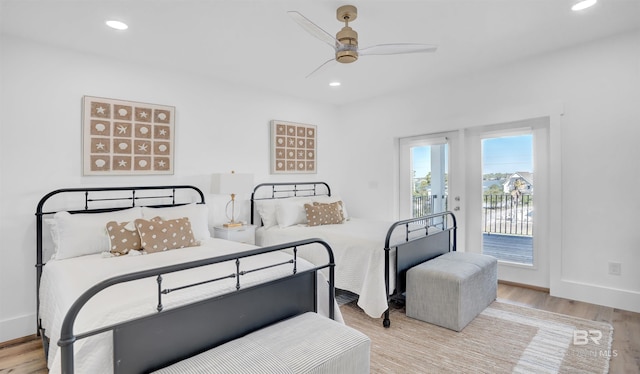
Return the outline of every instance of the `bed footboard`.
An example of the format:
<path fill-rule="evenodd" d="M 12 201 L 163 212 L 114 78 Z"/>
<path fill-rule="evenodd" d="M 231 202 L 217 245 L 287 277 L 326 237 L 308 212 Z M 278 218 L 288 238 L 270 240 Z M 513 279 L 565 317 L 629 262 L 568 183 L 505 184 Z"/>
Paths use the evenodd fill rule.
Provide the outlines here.
<path fill-rule="evenodd" d="M 385 285 L 389 303 L 393 301 L 399 301 L 404 302 L 404 296 L 406 288 L 406 272 L 412 267 L 448 252 L 456 250 L 456 236 L 457 228 L 455 215 L 449 211 L 395 222 L 388 230 L 385 241 Z M 395 290 L 390 289 L 391 249 L 395 248 Z M 390 327 L 389 308 L 384 312 L 383 327 Z M 397 238 L 399 231 L 403 234 L 402 240 L 393 242 L 393 238 Z"/>
<path fill-rule="evenodd" d="M 319 269 L 329 268 L 329 317 L 334 319 L 334 263 L 333 252 L 327 243 L 318 239 L 304 240 L 201 260 L 128 274 L 108 279 L 94 286 L 78 298 L 65 317 L 62 327 L 61 338 L 58 344 L 61 348 L 62 373 L 74 373 L 74 343 L 78 340 L 106 332 L 113 332 L 114 373 L 138 373 L 147 372 L 161 368 L 282 320 L 307 312 L 317 312 L 317 282 Z M 240 283 L 241 272 L 238 267 L 237 273 L 224 278 L 235 277 L 237 281 L 236 291 L 222 294 L 167 310 L 162 310 L 161 295 L 167 291 L 161 289 L 161 275 L 192 268 L 230 261 L 238 263 L 245 257 L 283 250 L 293 247 L 292 273 L 288 276 L 245 287 Z M 158 312 L 79 334 L 74 334 L 74 323 L 78 314 L 89 300 L 101 291 L 114 285 L 148 277 L 158 277 Z M 328 263 L 300 271 L 296 266 L 296 252 L 313 243 L 320 244 L 327 250 Z M 253 271 L 258 271 L 283 264 L 267 264 Z"/>

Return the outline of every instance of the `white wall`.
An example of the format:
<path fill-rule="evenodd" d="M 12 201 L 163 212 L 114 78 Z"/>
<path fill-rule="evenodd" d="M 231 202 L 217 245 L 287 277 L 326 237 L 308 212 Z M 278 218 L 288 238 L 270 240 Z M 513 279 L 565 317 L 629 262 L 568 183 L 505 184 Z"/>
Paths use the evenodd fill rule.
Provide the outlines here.
<path fill-rule="evenodd" d="M 255 90 L 184 73 L 156 70 L 41 45 L 10 37 L 3 37 L 1 62 L 0 201 L 0 284 L 0 342 L 35 333 L 35 205 L 45 193 L 58 188 L 78 186 L 193 184 L 209 193 L 211 173 L 235 171 L 254 174 L 255 183 L 272 180 L 336 180 L 331 174 L 331 138 L 337 125 L 334 107 Z M 176 106 L 175 174 L 171 176 L 82 176 L 81 161 L 81 100 L 83 95 L 88 95 Z M 270 176 L 269 171 L 269 120 L 277 119 L 318 125 L 318 175 Z M 212 222 L 225 220 L 222 208 L 228 198 L 209 195 L 207 199 L 213 202 Z"/>
<path fill-rule="evenodd" d="M 640 174 L 635 170 L 640 151 L 636 144 L 640 131 L 640 33 L 633 33 L 473 75 L 338 108 L 268 93 L 178 72 L 161 71 L 49 47 L 7 37 L 1 39 L 0 100 L 0 236 L 0 342 L 35 332 L 35 207 L 39 199 L 50 190 L 63 187 L 93 185 L 133 185 L 183 183 L 195 184 L 208 192 L 211 173 L 232 170 L 254 174 L 256 182 L 294 179 L 290 176 L 269 176 L 268 123 L 272 118 L 318 124 L 319 172 L 313 179 L 327 180 L 348 204 L 350 215 L 382 219 L 396 217 L 397 165 L 396 138 L 490 124 L 494 118 L 508 118 L 529 112 L 527 108 L 548 108 L 550 103 L 563 105 L 561 149 L 562 159 L 561 234 L 559 246 L 551 248 L 551 291 L 556 295 L 640 312 L 640 273 L 633 270 L 640 262 L 640 235 L 635 219 L 640 209 L 640 201 L 634 197 Z M 115 177 L 82 177 L 81 172 L 81 96 L 90 95 L 176 106 L 176 171 L 174 176 Z M 622 261 L 622 277 L 607 276 L 606 261 Z M 310 176 L 293 176 L 298 180 L 309 180 Z"/>
<path fill-rule="evenodd" d="M 525 61 L 487 72 L 477 73 L 352 105 L 341 110 L 341 119 L 348 125 L 351 136 L 345 140 L 345 146 L 356 138 L 356 134 L 369 133 L 371 146 L 353 156 L 353 164 L 368 166 L 354 169 L 348 174 L 355 185 L 345 185 L 343 194 L 349 202 L 350 210 L 358 214 L 387 217 L 396 214 L 395 190 L 398 167 L 392 137 L 433 133 L 496 123 L 495 118 L 505 122 L 527 119 L 528 114 L 565 114 L 560 118 L 561 144 L 552 146 L 561 154 L 560 181 L 562 188 L 559 215 L 553 217 L 563 229 L 559 238 L 550 248 L 550 288 L 553 295 L 640 312 L 640 273 L 635 270 L 640 262 L 640 232 L 637 228 L 637 217 L 640 212 L 640 199 L 635 198 L 640 176 L 636 166 L 640 156 L 640 148 L 637 144 L 640 131 L 640 33 L 635 32 Z M 608 275 L 607 261 L 622 262 L 622 276 Z M 382 195 L 384 200 L 371 203 Z"/>

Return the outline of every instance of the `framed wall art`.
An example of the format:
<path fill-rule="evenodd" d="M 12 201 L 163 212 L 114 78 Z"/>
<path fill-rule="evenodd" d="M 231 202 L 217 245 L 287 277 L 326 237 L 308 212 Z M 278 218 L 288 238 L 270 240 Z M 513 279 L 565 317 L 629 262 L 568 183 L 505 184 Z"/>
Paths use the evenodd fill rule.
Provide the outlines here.
<path fill-rule="evenodd" d="M 309 174 L 316 173 L 317 163 L 317 128 L 313 125 L 273 120 L 271 123 L 271 174 L 307 173 Z"/>
<path fill-rule="evenodd" d="M 128 175 L 151 174 L 174 174 L 174 132 L 175 107 L 160 105 L 88 96 L 83 96 L 83 175 Z"/>

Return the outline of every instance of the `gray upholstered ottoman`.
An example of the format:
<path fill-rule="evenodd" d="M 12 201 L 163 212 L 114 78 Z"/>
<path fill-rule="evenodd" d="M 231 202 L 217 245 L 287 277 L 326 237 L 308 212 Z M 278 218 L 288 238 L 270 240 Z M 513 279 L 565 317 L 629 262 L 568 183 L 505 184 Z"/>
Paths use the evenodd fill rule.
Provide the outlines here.
<path fill-rule="evenodd" d="M 472 253 L 456 252 L 450 252 L 416 266 L 407 271 L 406 280 L 406 312 L 407 316 L 454 330 L 459 332 L 490 304 L 497 298 L 497 260 L 491 256 Z"/>

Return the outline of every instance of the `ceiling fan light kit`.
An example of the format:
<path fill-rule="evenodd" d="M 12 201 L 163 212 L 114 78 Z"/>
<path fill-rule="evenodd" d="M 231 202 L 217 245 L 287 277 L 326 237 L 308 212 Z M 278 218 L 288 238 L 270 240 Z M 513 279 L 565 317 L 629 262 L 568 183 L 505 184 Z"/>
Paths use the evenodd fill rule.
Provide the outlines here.
<path fill-rule="evenodd" d="M 337 61 L 343 63 L 352 63 L 358 59 L 357 40 L 357 33 L 350 28 L 345 27 L 337 34 L 338 38 L 343 44 L 341 47 L 336 50 L 335 56 Z M 351 42 L 347 44 L 343 42 L 347 40 Z"/>
<path fill-rule="evenodd" d="M 288 13 L 292 18 L 297 23 L 313 36 L 329 45 L 334 49 L 335 57 L 325 62 L 309 74 L 308 77 L 333 60 L 343 63 L 351 63 L 356 61 L 360 56 L 371 55 L 386 55 L 416 53 L 433 52 L 438 48 L 434 45 L 410 43 L 380 44 L 360 49 L 358 43 L 358 33 L 349 26 L 349 22 L 354 21 L 357 17 L 357 8 L 352 5 L 345 5 L 339 7 L 336 12 L 336 17 L 340 22 L 344 22 L 344 26 L 334 37 L 298 12 L 296 11 L 289 11 Z"/>
<path fill-rule="evenodd" d="M 356 61 L 358 58 L 358 33 L 348 25 L 350 21 L 354 21 L 357 17 L 357 7 L 350 5 L 345 5 L 338 8 L 336 13 L 338 21 L 344 22 L 345 26 L 336 34 L 336 38 L 342 45 L 336 47 L 336 51 L 335 56 L 337 61 L 343 63 L 350 63 Z"/>

